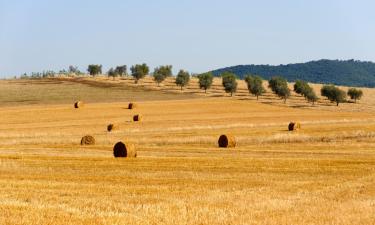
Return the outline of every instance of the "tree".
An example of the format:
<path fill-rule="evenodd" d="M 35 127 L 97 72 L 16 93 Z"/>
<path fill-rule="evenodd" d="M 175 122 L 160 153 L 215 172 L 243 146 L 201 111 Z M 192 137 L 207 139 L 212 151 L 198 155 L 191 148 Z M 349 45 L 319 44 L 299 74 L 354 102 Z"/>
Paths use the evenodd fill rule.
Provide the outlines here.
<path fill-rule="evenodd" d="M 176 82 L 175 80 L 176 85 L 181 87 L 181 91 L 185 85 L 186 86 L 189 82 L 190 80 L 190 76 L 188 72 L 183 70 L 180 70 L 178 74 L 177 73 Z"/>
<path fill-rule="evenodd" d="M 304 90 L 308 87 L 308 83 L 306 81 L 300 80 L 296 80 L 295 84 L 294 85 L 294 91 L 298 94 L 299 94 L 303 95 L 306 90 Z"/>
<path fill-rule="evenodd" d="M 286 79 L 283 78 L 278 76 L 274 76 L 276 77 L 272 77 L 269 81 L 269 88 L 277 95 L 283 99 L 284 99 L 284 103 L 286 103 L 286 101 L 290 96 L 290 90 L 288 87 L 288 85 Z"/>
<path fill-rule="evenodd" d="M 336 102 L 337 106 L 339 106 L 339 103 L 345 102 L 346 98 L 346 92 L 343 91 L 333 85 L 324 85 L 321 89 L 321 95 L 326 97 L 332 102 Z"/>
<path fill-rule="evenodd" d="M 354 99 L 356 103 L 358 99 L 359 101 L 363 95 L 363 94 L 362 90 L 354 88 L 350 88 L 347 93 L 353 101 Z"/>
<path fill-rule="evenodd" d="M 225 72 L 221 74 L 222 80 L 222 84 L 224 88 L 225 92 L 230 93 L 232 97 L 233 96 L 233 92 L 234 94 L 237 90 L 237 86 L 238 84 L 236 80 L 237 79 L 235 74 L 229 72 Z"/>
<path fill-rule="evenodd" d="M 126 75 L 127 73 L 127 66 L 125 65 L 121 65 L 123 66 L 117 66 L 114 71 L 118 76 L 122 76 L 121 77 Z"/>
<path fill-rule="evenodd" d="M 311 102 L 314 106 L 315 102 L 319 99 L 318 98 L 316 94 L 312 89 L 311 91 L 310 91 L 306 93 L 305 94 L 305 98 L 309 101 L 307 102 Z"/>
<path fill-rule="evenodd" d="M 146 76 L 149 72 L 149 66 L 148 68 L 147 64 L 143 63 L 144 64 L 139 64 L 133 65 L 130 69 L 132 74 L 131 74 L 134 78 L 135 79 L 135 83 L 138 83 L 138 81 Z"/>
<path fill-rule="evenodd" d="M 210 72 L 206 72 L 208 73 L 204 73 L 199 75 L 198 74 L 199 84 L 200 89 L 204 89 L 205 91 L 205 93 L 207 93 L 207 89 L 208 89 L 212 86 L 213 78 L 213 74 Z"/>
<path fill-rule="evenodd" d="M 154 69 L 154 74 L 153 72 L 154 79 L 158 85 L 159 87 L 160 85 L 160 83 L 164 81 L 167 77 L 172 76 L 172 67 L 171 65 L 167 65 L 165 66 L 161 66 Z"/>
<path fill-rule="evenodd" d="M 166 78 L 163 74 L 157 73 L 155 73 L 153 74 L 154 80 L 157 84 L 159 87 L 161 82 L 162 83 L 165 79 Z"/>
<path fill-rule="evenodd" d="M 263 86 L 263 81 L 261 77 L 252 75 L 248 75 L 245 77 L 245 81 L 247 84 L 249 92 L 250 93 L 256 96 L 258 101 L 260 95 L 266 92 Z"/>
<path fill-rule="evenodd" d="M 93 65 L 89 65 L 87 71 L 88 71 L 90 75 L 94 76 L 102 73 L 102 65 L 95 65 L 91 64 Z"/>
<path fill-rule="evenodd" d="M 79 71 L 77 66 L 74 66 L 70 65 L 68 69 L 68 72 L 71 74 L 78 74 L 81 72 Z"/>
<path fill-rule="evenodd" d="M 113 80 L 115 80 L 115 77 L 118 76 L 118 75 L 114 69 L 112 68 L 110 68 L 107 74 L 108 74 L 108 77 L 113 77 Z"/>

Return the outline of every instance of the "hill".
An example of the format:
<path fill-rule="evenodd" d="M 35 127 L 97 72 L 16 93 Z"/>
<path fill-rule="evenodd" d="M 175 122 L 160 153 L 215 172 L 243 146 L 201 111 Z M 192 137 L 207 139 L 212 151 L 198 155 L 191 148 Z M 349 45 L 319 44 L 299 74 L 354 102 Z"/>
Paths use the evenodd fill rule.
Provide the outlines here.
<path fill-rule="evenodd" d="M 212 71 L 215 76 L 219 76 L 222 72 L 229 71 L 235 73 L 242 79 L 247 74 L 254 74 L 259 75 L 265 79 L 269 79 L 273 76 L 278 75 L 285 77 L 289 81 L 293 81 L 300 79 L 315 83 L 327 83 L 339 85 L 350 86 L 371 87 L 375 87 L 375 63 L 353 60 L 330 60 L 322 59 L 324 60 L 312 61 L 305 63 L 301 63 L 275 66 L 269 65 L 241 65 L 219 69 Z"/>

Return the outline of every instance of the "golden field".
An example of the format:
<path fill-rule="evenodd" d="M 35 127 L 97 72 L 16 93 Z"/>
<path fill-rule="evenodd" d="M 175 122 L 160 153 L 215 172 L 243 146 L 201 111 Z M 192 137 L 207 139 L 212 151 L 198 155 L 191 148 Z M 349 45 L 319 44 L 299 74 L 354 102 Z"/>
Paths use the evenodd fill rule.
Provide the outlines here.
<path fill-rule="evenodd" d="M 0 81 L 0 224 L 375 224 L 375 90 L 364 88 L 364 98 L 358 103 L 345 103 L 338 107 L 322 99 L 314 106 L 305 102 L 303 98 L 295 95 L 284 104 L 269 92 L 258 101 L 248 94 L 244 83 L 240 83 L 239 94 L 232 98 L 222 92 L 219 79 L 207 94 L 197 89 L 194 78 L 186 90 L 180 91 L 170 79 L 158 88 L 149 77 L 135 87 L 131 79 L 118 79 L 113 81 L 103 77 L 94 80 L 88 78 L 76 79 L 72 78 L 25 81 Z M 113 145 L 120 140 L 131 142 L 137 145 L 138 157 L 133 159 L 114 159 L 112 151 Z M 234 134 L 237 140 L 237 147 L 233 149 L 218 149 L 217 140 L 220 134 Z M 81 137 L 88 134 L 93 135 L 98 143 L 94 146 L 82 147 L 80 141 Z M 295 133 L 287 131 L 289 121 L 300 121 L 303 129 Z M 77 100 L 84 100 L 87 104 L 83 109 L 73 109 L 73 102 Z M 119 124 L 120 129 L 109 134 L 105 128 L 111 123 Z M 141 123 L 131 122 L 133 114 L 141 114 L 145 118 Z M 128 101 L 136 101 L 139 107 L 133 110 L 127 110 Z M 318 92 L 320 85 L 313 85 Z"/>

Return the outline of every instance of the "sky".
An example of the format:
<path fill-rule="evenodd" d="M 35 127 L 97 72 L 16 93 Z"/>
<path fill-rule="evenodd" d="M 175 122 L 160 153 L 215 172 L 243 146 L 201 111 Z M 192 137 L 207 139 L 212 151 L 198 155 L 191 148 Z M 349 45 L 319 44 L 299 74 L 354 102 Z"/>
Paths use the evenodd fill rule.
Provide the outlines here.
<path fill-rule="evenodd" d="M 353 59 L 369 61 L 375 61 L 375 1 L 367 0 L 256 0 L 121 0 L 0 0 L 0 77 L 19 75 L 25 73 L 66 69 L 71 65 L 78 66 L 80 70 L 86 71 L 88 64 L 102 64 L 105 71 L 118 65 L 131 65 L 146 62 L 152 69 L 160 65 L 173 65 L 174 72 L 183 69 L 196 73 L 204 72 L 223 67 L 244 64 L 269 64 L 273 65 L 293 63 L 322 59 Z"/>

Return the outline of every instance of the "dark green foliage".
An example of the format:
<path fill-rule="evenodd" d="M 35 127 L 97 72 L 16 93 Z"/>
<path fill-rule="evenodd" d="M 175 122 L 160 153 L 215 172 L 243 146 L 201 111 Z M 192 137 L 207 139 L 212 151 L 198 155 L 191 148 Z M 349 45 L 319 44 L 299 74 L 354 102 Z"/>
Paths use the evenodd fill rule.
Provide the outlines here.
<path fill-rule="evenodd" d="M 108 72 L 107 71 L 108 77 L 113 77 L 114 80 L 117 75 L 118 77 L 118 75 L 113 68 L 110 68 Z"/>
<path fill-rule="evenodd" d="M 181 91 L 185 85 L 186 86 L 189 82 L 190 80 L 190 76 L 188 72 L 183 70 L 180 70 L 176 78 L 176 82 L 175 80 L 176 85 L 181 87 Z"/>
<path fill-rule="evenodd" d="M 245 77 L 245 81 L 247 84 L 249 92 L 257 97 L 257 101 L 259 97 L 260 96 L 266 92 L 264 87 L 263 86 L 263 81 L 261 77 L 252 75 L 248 75 L 246 76 Z"/>
<path fill-rule="evenodd" d="M 87 71 L 88 71 L 90 75 L 94 76 L 102 73 L 102 65 L 89 65 Z"/>
<path fill-rule="evenodd" d="M 234 73 L 242 79 L 247 74 L 254 74 L 262 76 L 265 79 L 270 79 L 275 74 L 281 74 L 289 81 L 294 81 L 300 79 L 315 83 L 329 83 L 347 86 L 356 86 L 375 87 L 375 63 L 369 62 L 364 62 L 352 60 L 340 61 L 342 60 L 321 60 L 317 61 L 313 61 L 305 63 L 292 64 L 275 66 L 265 65 L 243 65 L 225 68 L 213 71 L 214 76 L 218 76 L 226 71 Z"/>
<path fill-rule="evenodd" d="M 319 99 L 318 98 L 316 94 L 312 89 L 311 91 L 304 93 L 304 95 L 308 102 L 311 102 L 314 106 L 315 102 Z"/>
<path fill-rule="evenodd" d="M 278 76 L 274 76 L 276 77 L 272 77 L 269 81 L 269 89 L 270 87 L 272 91 L 281 98 L 284 99 L 284 104 L 288 98 L 290 97 L 290 90 L 288 87 L 288 85 L 286 79 L 283 78 Z"/>
<path fill-rule="evenodd" d="M 199 85 L 200 89 L 204 89 L 206 94 L 207 90 L 208 89 L 212 86 L 213 78 L 213 74 L 210 72 L 206 73 L 205 73 L 198 75 L 199 83 Z"/>
<path fill-rule="evenodd" d="M 297 80 L 294 85 L 294 91 L 298 94 L 300 94 L 305 97 L 305 99 L 314 104 L 318 99 L 318 98 L 315 92 L 311 86 L 305 81 L 301 80 Z"/>
<path fill-rule="evenodd" d="M 326 97 L 332 102 L 336 102 L 337 106 L 341 103 L 346 101 L 346 93 L 342 90 L 341 90 L 333 85 L 324 85 L 321 89 L 321 95 Z"/>
<path fill-rule="evenodd" d="M 77 66 L 74 66 L 70 65 L 68 69 L 68 72 L 71 74 L 80 74 L 80 72 Z"/>
<path fill-rule="evenodd" d="M 117 74 L 115 75 L 121 76 L 121 77 L 126 75 L 127 73 L 127 66 L 125 65 L 121 65 L 123 66 L 117 66 L 114 70 L 114 72 Z"/>
<path fill-rule="evenodd" d="M 233 96 L 233 92 L 234 94 L 237 90 L 237 84 L 238 86 L 236 79 L 237 79 L 235 74 L 227 72 L 226 72 L 221 75 L 222 79 L 222 84 L 225 90 L 225 92 L 230 93 L 232 97 Z"/>
<path fill-rule="evenodd" d="M 363 94 L 362 90 L 354 88 L 351 88 L 349 89 L 347 94 L 348 94 L 353 101 L 354 99 L 356 103 L 358 99 L 359 101 L 363 95 Z"/>
<path fill-rule="evenodd" d="M 172 76 L 172 66 L 170 65 L 166 65 L 168 66 L 162 66 L 155 68 L 154 73 L 153 72 L 154 79 L 158 85 L 159 86 L 161 82 L 163 82 L 167 77 Z"/>
<path fill-rule="evenodd" d="M 296 80 L 295 84 L 294 85 L 294 91 L 298 94 L 304 95 L 302 94 L 304 93 L 306 88 L 308 85 L 309 84 L 305 81 L 300 80 Z"/>
<path fill-rule="evenodd" d="M 132 74 L 131 74 L 134 78 L 135 79 L 135 83 L 138 83 L 138 81 L 146 76 L 149 72 L 149 66 L 148 68 L 147 64 L 143 63 L 144 64 L 139 64 L 133 65 L 130 69 Z"/>

